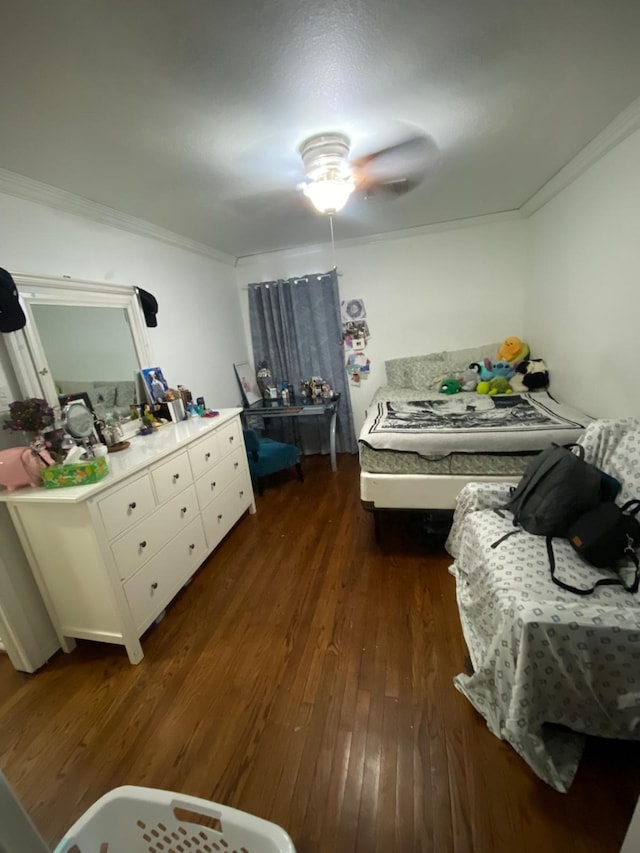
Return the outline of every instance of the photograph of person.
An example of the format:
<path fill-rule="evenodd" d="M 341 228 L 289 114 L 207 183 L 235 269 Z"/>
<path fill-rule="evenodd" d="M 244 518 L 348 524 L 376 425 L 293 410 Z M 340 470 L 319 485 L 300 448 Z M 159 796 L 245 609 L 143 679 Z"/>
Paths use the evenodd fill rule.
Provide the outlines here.
<path fill-rule="evenodd" d="M 141 369 L 142 374 L 150 403 L 160 403 L 165 401 L 165 394 L 169 387 L 167 382 L 164 377 L 162 371 L 159 367 Z"/>

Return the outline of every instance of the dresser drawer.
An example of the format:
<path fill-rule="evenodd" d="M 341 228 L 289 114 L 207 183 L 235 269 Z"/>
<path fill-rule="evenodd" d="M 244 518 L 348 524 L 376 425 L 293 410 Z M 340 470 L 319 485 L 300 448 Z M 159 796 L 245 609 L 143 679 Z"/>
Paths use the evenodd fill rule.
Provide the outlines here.
<path fill-rule="evenodd" d="M 217 433 L 220 451 L 220 456 L 223 457 L 229 453 L 240 447 L 244 447 L 244 444 L 239 420 L 236 418 L 230 423 L 219 429 Z"/>
<path fill-rule="evenodd" d="M 222 539 L 242 514 L 250 505 L 253 499 L 253 495 L 250 478 L 246 472 L 239 476 L 226 488 L 222 494 L 211 502 L 201 511 L 201 515 L 209 549 L 212 550 Z"/>
<path fill-rule="evenodd" d="M 114 492 L 100 499 L 97 503 L 107 536 L 110 540 L 114 538 L 150 513 L 156 506 L 150 479 L 145 475 L 131 482 Z"/>
<path fill-rule="evenodd" d="M 182 531 L 152 560 L 147 563 L 123 585 L 126 597 L 137 629 L 142 632 L 171 600 L 179 589 L 196 571 L 206 555 L 206 543 L 200 519 L 196 519 Z"/>
<path fill-rule="evenodd" d="M 151 474 L 156 492 L 159 505 L 192 483 L 192 475 L 187 451 L 175 455 L 168 461 L 152 469 Z"/>
<path fill-rule="evenodd" d="M 195 487 L 191 486 L 165 504 L 113 543 L 111 548 L 121 580 L 126 580 L 145 563 L 159 552 L 162 546 L 190 524 L 198 515 L 199 509 L 197 503 Z"/>
<path fill-rule="evenodd" d="M 226 488 L 241 472 L 246 471 L 246 454 L 243 446 L 234 451 L 230 455 L 225 457 L 216 464 L 211 471 L 202 476 L 196 483 L 196 490 L 200 508 L 204 508 L 208 503 L 223 492 Z"/>
<path fill-rule="evenodd" d="M 189 458 L 194 479 L 197 479 L 208 471 L 213 469 L 220 458 L 220 449 L 217 431 L 215 431 L 189 449 Z"/>

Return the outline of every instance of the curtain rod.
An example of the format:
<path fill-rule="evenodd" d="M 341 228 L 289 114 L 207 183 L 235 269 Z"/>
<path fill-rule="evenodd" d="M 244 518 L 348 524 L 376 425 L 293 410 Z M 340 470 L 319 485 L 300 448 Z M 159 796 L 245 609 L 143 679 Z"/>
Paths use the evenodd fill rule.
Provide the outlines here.
<path fill-rule="evenodd" d="M 329 272 L 334 271 L 338 277 L 342 277 L 342 272 L 339 271 L 337 267 L 333 267 L 330 271 L 319 275 L 293 276 L 288 279 L 283 279 L 283 281 L 287 281 L 291 280 L 295 283 L 302 282 L 312 282 L 314 278 L 318 281 L 329 274 Z M 247 292 L 251 286 L 260 286 L 264 283 L 258 282 L 243 286 L 240 289 Z M 268 286 L 271 282 L 264 282 L 265 286 Z M 273 283 L 277 283 L 276 279 Z"/>

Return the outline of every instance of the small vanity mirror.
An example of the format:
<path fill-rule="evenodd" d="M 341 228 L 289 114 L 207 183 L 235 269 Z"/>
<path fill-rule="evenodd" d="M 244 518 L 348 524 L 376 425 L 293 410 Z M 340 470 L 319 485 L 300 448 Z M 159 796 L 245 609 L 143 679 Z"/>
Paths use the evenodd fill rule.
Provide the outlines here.
<path fill-rule="evenodd" d="M 63 410 L 63 422 L 65 430 L 74 438 L 78 440 L 86 440 L 94 434 L 94 419 L 92 414 L 82 401 L 73 401 L 65 406 Z"/>
<path fill-rule="evenodd" d="M 94 458 L 94 453 L 93 446 L 97 441 L 94 418 L 93 414 L 82 400 L 72 401 L 65 405 L 62 412 L 63 426 L 66 432 L 84 448 L 85 453 L 87 458 Z"/>

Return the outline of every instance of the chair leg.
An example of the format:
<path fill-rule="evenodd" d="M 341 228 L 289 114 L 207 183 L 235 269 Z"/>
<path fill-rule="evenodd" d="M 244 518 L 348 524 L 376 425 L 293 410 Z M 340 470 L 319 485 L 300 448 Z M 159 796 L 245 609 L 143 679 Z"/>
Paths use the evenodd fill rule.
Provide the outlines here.
<path fill-rule="evenodd" d="M 304 483 L 304 475 L 301 463 L 297 461 L 296 465 L 296 469 L 299 481 Z"/>

